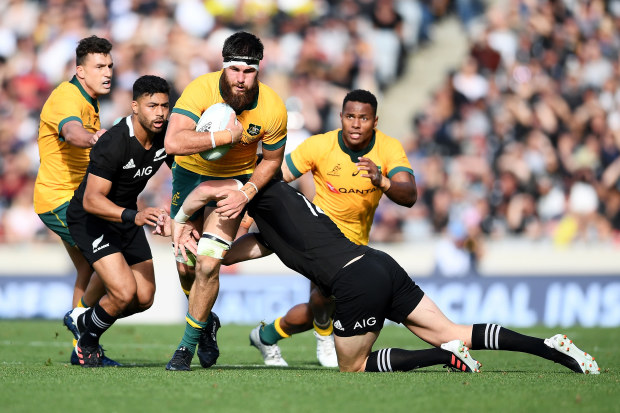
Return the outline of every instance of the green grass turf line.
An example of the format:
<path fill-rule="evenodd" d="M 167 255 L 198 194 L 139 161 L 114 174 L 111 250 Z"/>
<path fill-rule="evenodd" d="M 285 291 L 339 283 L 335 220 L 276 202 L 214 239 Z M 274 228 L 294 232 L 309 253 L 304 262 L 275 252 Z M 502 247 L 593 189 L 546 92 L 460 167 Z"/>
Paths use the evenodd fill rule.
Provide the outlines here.
<path fill-rule="evenodd" d="M 482 374 L 449 373 L 440 366 L 407 373 L 348 374 L 320 367 L 315 356 L 315 337 L 309 332 L 280 342 L 283 355 L 291 368 L 266 368 L 257 350 L 249 345 L 248 334 L 253 326 L 224 325 L 218 336 L 221 354 L 217 365 L 210 369 L 201 369 L 195 356 L 191 372 L 167 372 L 164 368 L 183 333 L 183 325 L 115 325 L 101 340 L 109 356 L 124 364 L 124 368 L 86 369 L 68 365 L 72 338 L 60 321 L 0 321 L 0 412 L 190 412 L 199 409 L 211 412 L 402 412 L 467 411 L 536 412 L 619 412 L 620 366 L 620 329 L 592 329 L 580 328 L 558 329 L 538 328 L 518 330 L 524 333 L 545 338 L 559 332 L 566 333 L 581 348 L 595 355 L 602 369 L 601 376 L 576 375 L 560 365 L 526 354 L 494 351 L 474 351 L 473 356 L 483 363 Z M 428 348 L 426 344 L 400 326 L 386 326 L 375 347 Z"/>

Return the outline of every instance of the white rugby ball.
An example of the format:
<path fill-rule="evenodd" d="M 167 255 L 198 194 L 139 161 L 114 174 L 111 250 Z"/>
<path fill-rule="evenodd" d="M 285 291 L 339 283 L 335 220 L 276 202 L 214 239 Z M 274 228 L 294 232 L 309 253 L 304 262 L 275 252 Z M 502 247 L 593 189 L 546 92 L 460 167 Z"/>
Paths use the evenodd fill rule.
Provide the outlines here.
<path fill-rule="evenodd" d="M 216 103 L 205 110 L 201 116 L 196 126 L 196 131 L 201 132 L 215 132 L 224 130 L 229 120 L 231 114 L 235 113 L 232 107 L 225 103 Z M 231 148 L 231 144 L 222 145 L 215 148 L 203 151 L 199 153 L 202 158 L 209 161 L 217 160 L 224 156 Z"/>

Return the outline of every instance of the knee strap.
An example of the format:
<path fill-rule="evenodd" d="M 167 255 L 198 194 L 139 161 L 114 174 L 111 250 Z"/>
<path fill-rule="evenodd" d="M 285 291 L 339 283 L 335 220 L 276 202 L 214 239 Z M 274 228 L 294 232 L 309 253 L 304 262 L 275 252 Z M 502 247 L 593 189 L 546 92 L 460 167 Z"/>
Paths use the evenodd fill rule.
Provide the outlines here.
<path fill-rule="evenodd" d="M 224 253 L 229 250 L 232 243 L 221 238 L 213 234 L 204 232 L 197 246 L 197 254 L 202 256 L 206 256 L 218 259 L 223 259 Z"/>

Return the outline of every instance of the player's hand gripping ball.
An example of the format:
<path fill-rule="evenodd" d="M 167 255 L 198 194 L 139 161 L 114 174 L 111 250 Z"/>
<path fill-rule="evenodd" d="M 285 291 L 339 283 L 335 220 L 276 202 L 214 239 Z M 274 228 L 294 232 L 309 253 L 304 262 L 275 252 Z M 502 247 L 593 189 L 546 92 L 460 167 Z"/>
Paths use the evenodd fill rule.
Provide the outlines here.
<path fill-rule="evenodd" d="M 235 113 L 232 107 L 225 103 L 216 103 L 205 110 L 201 116 L 196 126 L 196 131 L 201 132 L 215 132 L 225 130 L 231 114 Z M 206 160 L 211 161 L 217 160 L 224 156 L 230 149 L 232 145 L 230 143 L 200 152 L 201 157 Z"/>

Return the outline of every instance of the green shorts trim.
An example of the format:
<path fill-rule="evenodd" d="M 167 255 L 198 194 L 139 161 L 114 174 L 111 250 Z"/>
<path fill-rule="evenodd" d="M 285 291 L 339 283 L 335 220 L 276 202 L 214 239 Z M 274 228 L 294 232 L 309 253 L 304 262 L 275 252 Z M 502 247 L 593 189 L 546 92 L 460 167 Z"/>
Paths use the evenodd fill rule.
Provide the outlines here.
<path fill-rule="evenodd" d="M 203 175 L 198 174 L 183 168 L 175 162 L 172 167 L 172 194 L 170 212 L 171 217 L 175 216 L 186 198 L 191 192 L 196 187 L 203 182 L 213 180 L 217 180 L 236 179 L 245 184 L 251 176 L 251 174 L 246 174 L 228 177 L 219 177 Z M 195 220 L 204 212 L 204 208 L 201 208 L 192 215 L 188 220 Z M 216 207 L 216 202 L 211 201 L 205 205 L 209 207 Z"/>
<path fill-rule="evenodd" d="M 59 236 L 62 240 L 66 242 L 72 247 L 76 245 L 76 244 L 71 236 L 69 231 L 66 217 L 66 213 L 69 205 L 69 200 L 58 207 L 46 213 L 38 214 L 40 218 L 47 227 Z"/>

